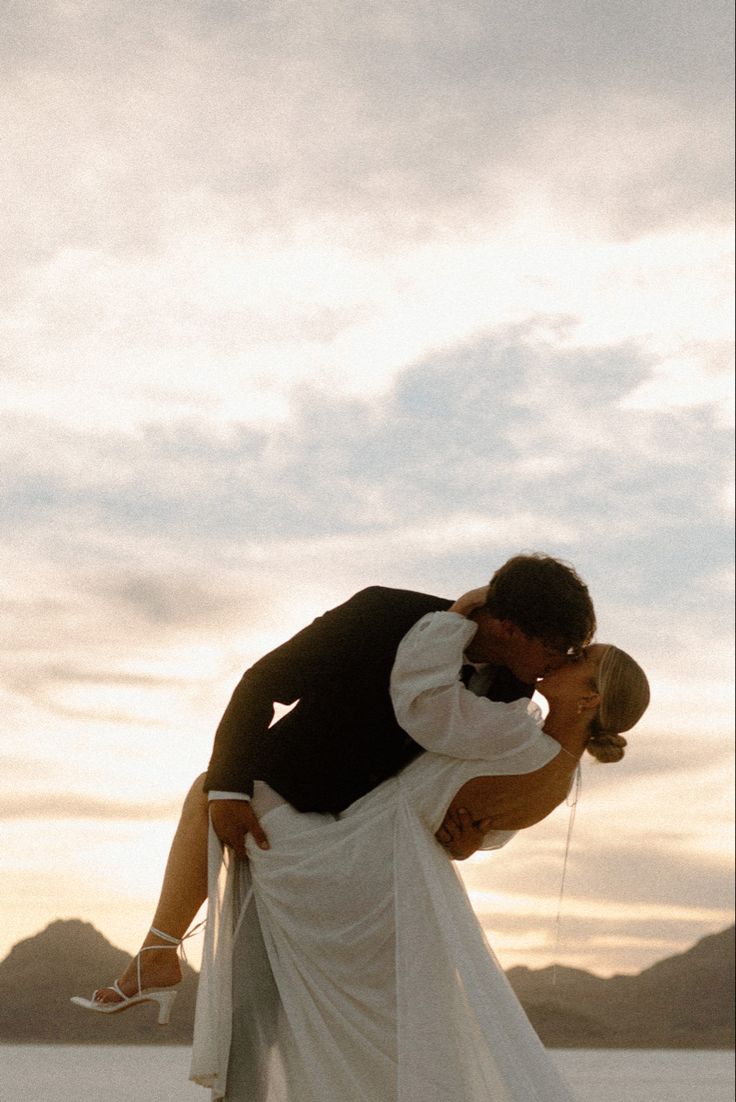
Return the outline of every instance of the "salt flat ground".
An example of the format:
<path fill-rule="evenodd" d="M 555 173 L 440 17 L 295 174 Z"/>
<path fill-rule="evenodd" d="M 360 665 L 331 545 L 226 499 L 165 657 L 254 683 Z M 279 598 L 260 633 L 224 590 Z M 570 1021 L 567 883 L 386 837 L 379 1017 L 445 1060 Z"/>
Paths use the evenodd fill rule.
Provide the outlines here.
<path fill-rule="evenodd" d="M 183 1047 L 30 1045 L 24 1046 L 0 1046 L 0 1102 L 17 1102 L 20 1098 L 41 1102 L 131 1102 L 208 1102 L 210 1093 L 188 1082 L 189 1050 Z M 578 1102 L 732 1102 L 734 1094 L 734 1054 L 728 1051 L 553 1050 L 551 1054 L 565 1075 Z"/>

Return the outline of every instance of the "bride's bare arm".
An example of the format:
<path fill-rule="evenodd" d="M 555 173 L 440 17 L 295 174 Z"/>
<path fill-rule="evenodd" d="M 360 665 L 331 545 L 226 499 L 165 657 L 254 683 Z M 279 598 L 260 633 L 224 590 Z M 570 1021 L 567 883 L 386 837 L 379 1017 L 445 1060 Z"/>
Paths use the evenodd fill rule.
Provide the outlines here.
<path fill-rule="evenodd" d="M 518 775 L 498 776 L 479 776 L 469 781 L 458 791 L 448 807 L 445 817 L 436 837 L 455 859 L 463 860 L 481 847 L 486 833 L 490 830 L 520 830 L 536 824 L 550 814 L 566 797 L 571 775 L 568 765 L 557 757 L 536 772 Z"/>

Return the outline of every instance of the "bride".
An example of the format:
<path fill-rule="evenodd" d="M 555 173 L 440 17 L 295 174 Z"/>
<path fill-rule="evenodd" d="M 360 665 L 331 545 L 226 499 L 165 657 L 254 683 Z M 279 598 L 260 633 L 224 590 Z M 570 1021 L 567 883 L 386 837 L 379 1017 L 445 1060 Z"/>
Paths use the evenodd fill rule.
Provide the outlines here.
<path fill-rule="evenodd" d="M 248 838 L 248 863 L 235 860 L 210 831 L 209 915 L 196 1017 L 192 1077 L 226 1102 L 526 1102 L 570 1102 L 570 1094 L 534 1032 L 487 943 L 460 880 L 437 839 L 461 857 L 476 848 L 499 848 L 518 830 L 541 820 L 566 797 L 583 750 L 604 761 L 620 760 L 626 743 L 620 733 L 638 722 L 650 699 L 646 678 L 633 659 L 613 646 L 593 645 L 538 684 L 551 707 L 544 728 L 490 763 L 477 748 L 488 744 L 488 701 L 469 692 L 458 679 L 463 652 L 476 626 L 452 610 L 432 613 L 420 620 L 401 643 L 392 677 L 392 696 L 399 724 L 420 742 L 427 728 L 462 731 L 473 756 L 463 760 L 428 752 L 337 816 L 299 813 L 263 784 L 254 793 L 254 808 L 268 832 L 270 849 L 263 850 Z"/>

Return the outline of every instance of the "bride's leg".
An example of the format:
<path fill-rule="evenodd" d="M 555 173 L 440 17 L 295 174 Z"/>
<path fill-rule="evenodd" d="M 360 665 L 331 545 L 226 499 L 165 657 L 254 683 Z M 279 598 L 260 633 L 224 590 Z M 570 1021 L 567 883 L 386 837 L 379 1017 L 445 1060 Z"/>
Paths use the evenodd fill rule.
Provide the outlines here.
<path fill-rule="evenodd" d="M 169 854 L 158 904 L 151 926 L 175 938 L 183 937 L 207 896 L 207 862 L 208 808 L 207 795 L 203 790 L 204 775 L 200 775 L 194 782 L 187 795 Z M 178 954 L 164 939 L 149 931 L 141 947 L 156 946 L 161 949 L 151 948 L 141 957 L 141 981 L 144 988 L 172 986 L 181 980 L 181 969 Z M 138 988 L 136 955 L 118 980 L 119 986 L 127 997 L 135 994 Z M 95 995 L 96 1001 L 117 1003 L 121 997 L 111 988 L 100 988 Z"/>
<path fill-rule="evenodd" d="M 203 788 L 205 777 L 203 773 L 196 778 L 185 799 L 179 823 L 172 844 L 166 866 L 160 897 L 153 918 L 153 926 L 175 937 L 183 937 L 207 896 L 208 797 Z"/>

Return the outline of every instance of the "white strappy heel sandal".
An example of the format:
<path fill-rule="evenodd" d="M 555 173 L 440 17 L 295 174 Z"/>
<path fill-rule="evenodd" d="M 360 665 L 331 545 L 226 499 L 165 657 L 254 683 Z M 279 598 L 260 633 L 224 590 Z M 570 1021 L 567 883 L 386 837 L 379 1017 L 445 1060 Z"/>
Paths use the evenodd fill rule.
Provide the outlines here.
<path fill-rule="evenodd" d="M 153 949 L 171 949 L 175 951 L 182 947 L 182 959 L 186 960 L 183 948 L 183 942 L 194 934 L 205 923 L 200 923 L 181 938 L 176 938 L 152 926 L 149 931 L 169 944 L 144 946 L 139 951 L 136 958 L 137 992 L 127 997 L 120 988 L 118 980 L 108 986 L 119 995 L 121 1002 L 103 1002 L 95 1000 L 98 990 L 93 993 L 92 1000 L 77 996 L 71 997 L 71 1002 L 95 1013 L 108 1014 L 118 1013 L 145 1002 L 156 1002 L 158 1006 L 158 1025 L 165 1025 L 169 1023 L 173 1004 L 176 997 L 178 984 L 163 988 L 142 989 L 141 968 L 141 956 L 143 952 Z"/>

